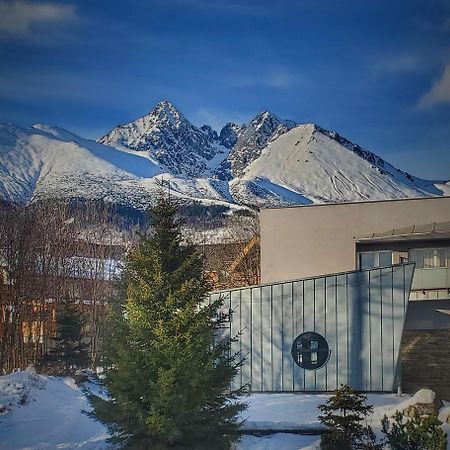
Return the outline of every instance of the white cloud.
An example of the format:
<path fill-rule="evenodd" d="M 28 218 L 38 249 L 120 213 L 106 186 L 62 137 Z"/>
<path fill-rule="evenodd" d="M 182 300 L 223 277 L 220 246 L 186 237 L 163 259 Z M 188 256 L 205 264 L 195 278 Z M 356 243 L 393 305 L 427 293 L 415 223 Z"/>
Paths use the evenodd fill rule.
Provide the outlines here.
<path fill-rule="evenodd" d="M 416 55 L 404 54 L 402 55 L 398 55 L 386 57 L 378 61 L 374 66 L 375 70 L 381 72 L 392 73 L 415 72 L 421 68 L 421 64 L 419 59 Z"/>
<path fill-rule="evenodd" d="M 450 103 L 450 62 L 445 67 L 443 74 L 433 85 L 430 90 L 423 95 L 420 99 L 417 105 L 418 109 L 428 109 L 438 104 L 446 103 Z"/>
<path fill-rule="evenodd" d="M 76 19 L 76 12 L 73 5 L 52 3 L 48 2 L 39 2 L 27 0 L 8 0 L 4 1 L 0 0 L 0 35 L 4 34 L 11 35 L 27 35 L 33 32 L 37 25 L 43 25 L 52 23 L 57 24 L 69 21 Z"/>

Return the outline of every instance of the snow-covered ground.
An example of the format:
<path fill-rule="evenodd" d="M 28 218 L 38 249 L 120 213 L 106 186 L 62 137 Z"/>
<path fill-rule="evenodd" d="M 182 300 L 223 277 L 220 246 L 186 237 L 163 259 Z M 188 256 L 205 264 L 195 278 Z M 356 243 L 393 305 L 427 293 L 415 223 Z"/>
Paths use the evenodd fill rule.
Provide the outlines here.
<path fill-rule="evenodd" d="M 72 378 L 60 378 L 36 375 L 31 372 L 24 371 L 0 377 L 0 403 L 6 410 L 0 417 L 0 450 L 28 450 L 73 449 L 94 450 L 107 448 L 105 441 L 108 436 L 106 428 L 83 413 L 89 406 L 85 396 Z"/>
<path fill-rule="evenodd" d="M 78 449 L 91 450 L 113 448 L 105 442 L 109 434 L 104 426 L 90 418 L 83 412 L 89 408 L 86 398 L 73 379 L 37 375 L 30 371 L 23 371 L 0 377 L 0 450 L 23 450 Z M 318 448 L 319 435 L 301 435 L 288 432 L 297 428 L 310 429 L 320 428 L 317 406 L 327 400 L 328 396 L 324 394 L 300 394 L 254 394 L 244 398 L 249 405 L 242 417 L 245 421 L 244 428 L 255 431 L 262 430 L 285 431 L 266 436 L 244 435 L 236 446 L 236 450 L 312 450 Z M 409 396 L 399 397 L 393 394 L 368 394 L 368 402 L 374 406 L 374 413 L 368 422 L 379 434 L 381 418 L 398 408 L 402 409 L 412 403 Z M 89 388 L 98 392 L 98 385 L 88 384 Z M 450 433 L 450 423 L 443 428 Z"/>
<path fill-rule="evenodd" d="M 245 421 L 244 428 L 253 430 L 266 429 L 278 430 L 303 429 L 319 429 L 323 427 L 318 420 L 318 406 L 326 402 L 329 396 L 325 394 L 308 394 L 304 393 L 288 394 L 283 394 L 254 394 L 249 397 L 249 408 L 242 414 Z M 369 394 L 367 402 L 374 406 L 374 411 L 373 416 L 369 418 L 369 425 L 375 427 L 380 423 L 383 416 L 393 410 L 409 396 L 404 396 L 400 397 L 393 394 Z"/>

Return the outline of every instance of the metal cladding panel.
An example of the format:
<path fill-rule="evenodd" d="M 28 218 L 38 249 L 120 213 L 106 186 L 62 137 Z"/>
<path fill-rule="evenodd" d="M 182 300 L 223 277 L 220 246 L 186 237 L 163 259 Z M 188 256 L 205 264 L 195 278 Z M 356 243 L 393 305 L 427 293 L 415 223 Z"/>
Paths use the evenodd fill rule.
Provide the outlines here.
<path fill-rule="evenodd" d="M 292 283 L 293 285 L 293 295 L 294 317 L 293 325 L 294 329 L 293 334 L 295 335 L 296 333 L 303 332 L 304 328 L 304 281 L 297 281 Z M 305 382 L 304 371 L 295 370 L 295 368 L 293 365 L 293 378 L 294 380 L 293 391 L 305 391 Z"/>
<path fill-rule="evenodd" d="M 211 294 L 211 300 L 220 296 L 224 299 L 223 310 L 232 311 L 228 335 L 235 336 L 240 332 L 238 341 L 233 343 L 232 351 L 245 359 L 239 374 L 232 382 L 233 389 L 251 382 L 252 392 L 330 391 L 345 383 L 364 391 L 393 391 L 395 383 L 399 350 L 414 267 L 414 263 L 367 270 L 350 272 L 268 285 L 263 285 Z M 306 369 L 301 355 L 296 363 L 291 353 L 294 340 L 305 332 L 315 332 L 322 336 L 328 345 L 328 360 L 315 370 Z M 310 341 L 310 346 L 303 355 L 311 361 L 317 356 Z"/>
<path fill-rule="evenodd" d="M 252 340 L 251 344 L 252 352 L 252 389 L 258 391 L 262 391 L 262 375 L 263 371 L 262 362 L 262 342 L 261 344 L 263 326 L 262 325 L 262 315 L 261 288 L 253 289 L 252 300 Z"/>
<path fill-rule="evenodd" d="M 261 345 L 262 363 L 261 372 L 262 378 L 261 391 L 270 391 L 272 388 L 272 373 L 271 369 L 272 365 L 272 351 L 271 347 L 272 339 L 271 323 L 272 317 L 272 286 L 263 286 L 261 289 L 261 297 L 262 327 L 261 334 L 262 340 Z"/>
<path fill-rule="evenodd" d="M 240 291 L 239 307 L 241 312 L 240 317 L 240 326 L 242 333 L 240 337 L 241 347 L 241 352 L 244 358 L 246 358 L 246 363 L 242 366 L 241 371 L 242 384 L 246 384 L 252 382 L 253 358 L 253 351 L 257 349 L 252 347 L 252 333 L 253 329 L 252 322 L 252 308 L 253 304 L 252 300 L 253 289 L 244 289 Z"/>
<path fill-rule="evenodd" d="M 335 389 L 338 385 L 337 379 L 338 373 L 338 365 L 337 363 L 342 355 L 340 355 L 338 344 L 338 337 L 337 326 L 338 322 L 336 319 L 338 311 L 337 308 L 337 297 L 336 293 L 337 289 L 337 277 L 328 277 L 324 280 L 326 284 L 325 289 L 325 302 L 326 306 L 325 313 L 325 324 L 326 328 L 324 334 L 331 348 L 334 348 L 334 352 L 331 352 L 329 360 L 326 366 L 326 386 L 325 390 L 330 390 Z M 345 361 L 343 357 L 341 363 Z"/>
<path fill-rule="evenodd" d="M 293 366 L 294 362 L 291 356 L 291 350 L 292 344 L 296 336 L 294 336 L 293 319 L 293 282 L 288 285 L 283 285 L 282 308 L 282 372 L 282 391 L 293 391 L 293 373 L 294 375 Z"/>
<path fill-rule="evenodd" d="M 273 300 L 271 328 L 272 328 L 272 390 L 275 391 L 282 391 L 283 379 L 283 361 L 282 342 L 284 329 L 283 328 L 283 318 L 282 314 L 283 300 L 283 284 L 274 285 L 272 290 Z"/>
<path fill-rule="evenodd" d="M 346 275 L 339 275 L 335 277 L 335 294 L 336 298 L 335 311 L 336 316 L 335 321 L 335 343 L 336 347 L 335 351 L 336 359 L 336 381 L 334 385 L 335 388 L 339 387 L 344 381 L 349 379 L 349 354 L 348 350 L 349 346 L 349 304 L 348 306 Z M 339 321 L 337 319 L 337 314 L 345 316 L 344 319 Z M 337 358 L 339 357 L 340 364 L 337 364 Z M 330 388 L 333 386 L 330 383 Z"/>

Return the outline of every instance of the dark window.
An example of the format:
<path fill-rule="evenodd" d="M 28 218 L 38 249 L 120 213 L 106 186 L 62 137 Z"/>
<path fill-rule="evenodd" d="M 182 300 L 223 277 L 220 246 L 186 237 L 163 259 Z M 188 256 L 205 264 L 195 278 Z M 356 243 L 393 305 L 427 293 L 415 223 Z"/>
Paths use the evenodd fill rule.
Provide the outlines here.
<path fill-rule="evenodd" d="M 330 352 L 328 344 L 324 337 L 315 332 L 305 332 L 300 335 L 294 340 L 291 351 L 292 357 L 297 365 L 306 370 L 316 370 L 322 367 L 327 363 L 330 356 Z"/>
<path fill-rule="evenodd" d="M 374 253 L 361 253 L 360 256 L 360 269 L 367 269 L 375 267 L 375 257 Z"/>
<path fill-rule="evenodd" d="M 379 267 L 384 267 L 392 265 L 392 252 L 390 251 L 383 251 L 379 253 Z"/>
<path fill-rule="evenodd" d="M 367 269 L 379 267 L 384 267 L 392 265 L 393 257 L 393 252 L 389 250 L 389 251 L 362 252 L 359 253 L 359 269 Z"/>

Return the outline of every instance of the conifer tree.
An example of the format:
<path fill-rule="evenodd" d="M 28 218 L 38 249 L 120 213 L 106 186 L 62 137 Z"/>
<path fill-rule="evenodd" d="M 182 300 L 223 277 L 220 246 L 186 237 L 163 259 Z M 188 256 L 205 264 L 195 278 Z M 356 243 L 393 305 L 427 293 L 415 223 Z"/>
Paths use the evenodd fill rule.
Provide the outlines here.
<path fill-rule="evenodd" d="M 370 427 L 364 425 L 364 421 L 367 415 L 373 411 L 373 406 L 365 404 L 367 397 L 359 393 L 348 385 L 341 385 L 340 389 L 336 389 L 332 395 L 325 404 L 319 405 L 319 410 L 324 414 L 319 417 L 320 422 L 329 428 L 321 437 L 321 450 L 377 449 L 383 447 L 376 443 L 376 438 Z"/>
<path fill-rule="evenodd" d="M 56 320 L 56 333 L 54 339 L 55 346 L 49 353 L 44 356 L 38 366 L 47 373 L 51 373 L 56 375 L 73 376 L 80 369 L 88 367 L 90 360 L 88 349 L 89 345 L 83 342 L 83 336 L 82 331 L 85 321 L 82 313 L 77 306 L 68 300 L 65 300 L 58 306 Z"/>
<path fill-rule="evenodd" d="M 119 299 L 113 306 L 107 337 L 105 384 L 110 396 L 110 401 L 90 396 L 94 410 L 92 414 L 109 428 L 113 442 L 126 448 L 147 449 L 227 449 L 236 438 L 239 426 L 238 413 L 246 407 L 235 399 L 236 392 L 230 392 L 230 384 L 241 363 L 230 352 L 230 339 L 217 340 L 218 328 L 227 317 L 216 315 L 222 301 L 208 303 L 205 297 L 210 288 L 203 275 L 203 259 L 193 246 L 182 244 L 180 221 L 177 217 L 177 205 L 168 197 L 161 194 L 151 211 L 152 229 L 150 236 L 142 236 L 139 245 L 129 255 L 121 284 Z"/>

